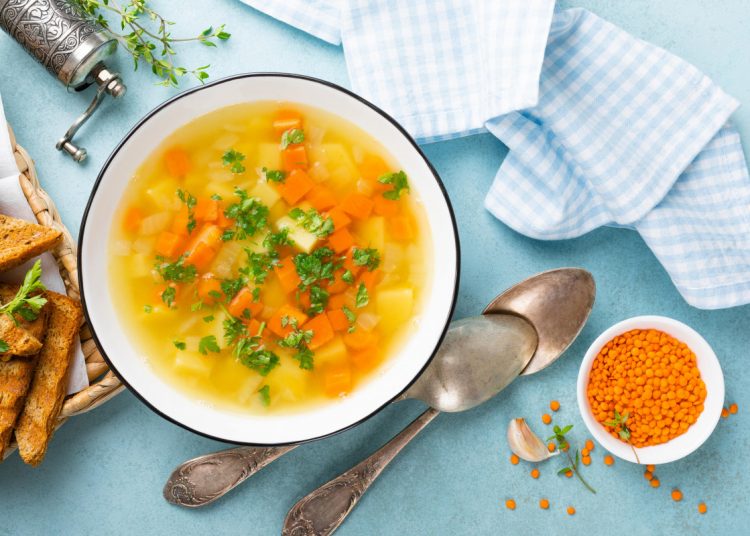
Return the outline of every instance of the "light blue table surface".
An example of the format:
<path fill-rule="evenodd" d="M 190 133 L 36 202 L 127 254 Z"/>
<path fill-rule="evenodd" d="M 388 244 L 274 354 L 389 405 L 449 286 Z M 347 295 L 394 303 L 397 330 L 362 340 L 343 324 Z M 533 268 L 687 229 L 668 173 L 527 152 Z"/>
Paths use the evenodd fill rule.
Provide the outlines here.
<path fill-rule="evenodd" d="M 750 307 L 708 313 L 687 306 L 637 234 L 622 229 L 601 229 L 582 238 L 563 242 L 539 242 L 515 234 L 482 208 L 483 198 L 506 151 L 496 139 L 486 134 L 424 147 L 444 181 L 456 211 L 463 252 L 461 285 L 456 318 L 476 314 L 495 293 L 533 273 L 560 266 L 581 266 L 593 272 L 598 285 L 597 302 L 588 325 L 564 358 L 540 375 L 521 379 L 494 400 L 466 414 L 442 415 L 386 471 L 340 530 L 342 535 L 463 534 L 747 534 L 750 511 L 747 498 L 750 443 L 750 401 L 744 390 L 750 388 Z M 389 407 L 354 430 L 302 447 L 273 464 L 222 501 L 204 510 L 189 511 L 170 506 L 161 497 L 162 486 L 173 466 L 187 458 L 226 446 L 197 436 L 161 419 L 127 392 L 97 410 L 69 421 L 55 436 L 44 464 L 34 470 L 14 456 L 0 466 L 0 534 L 278 534 L 286 511 L 299 497 L 346 469 L 386 441 L 423 410 L 421 403 L 408 402 Z M 552 398 L 562 401 L 558 421 L 574 423 L 573 439 L 580 444 L 587 436 L 575 404 L 575 380 L 582 355 L 597 334 L 618 320 L 641 314 L 666 314 L 694 326 L 715 347 L 725 373 L 727 400 L 739 402 L 740 414 L 721 422 L 707 443 L 687 459 L 657 468 L 662 487 L 650 489 L 639 467 L 618 461 L 612 468 L 602 465 L 603 448 L 598 447 L 585 474 L 599 492 L 593 496 L 577 482 L 554 475 L 563 462 L 556 460 L 541 466 L 540 480 L 531 480 L 526 465 L 510 466 L 505 434 L 508 419 L 525 415 L 541 433 L 540 415 Z M 134 74 L 124 56 L 119 64 L 130 90 L 116 106 L 108 102 L 79 139 L 89 150 L 90 160 L 81 168 L 54 150 L 54 144 L 91 96 L 68 94 L 8 37 L 0 34 L 0 93 L 20 143 L 34 156 L 44 186 L 56 201 L 66 224 L 76 235 L 83 209 L 101 163 L 127 130 L 146 112 L 175 93 L 156 86 L 144 70 Z M 583 5 L 640 37 L 664 47 L 691 61 L 744 104 L 735 117 L 748 149 L 750 142 L 750 33 L 746 27 L 750 8 L 747 0 L 569 1 L 564 6 Z M 212 78 L 248 71 L 284 71 L 307 74 L 348 86 L 342 50 L 316 40 L 233 0 L 159 2 L 156 6 L 178 22 L 179 32 L 198 32 L 210 23 L 226 22 L 233 39 L 218 49 L 190 46 L 183 55 L 190 64 L 212 63 Z M 683 503 L 674 503 L 668 496 L 673 485 L 684 491 Z M 542 496 L 552 501 L 550 511 L 541 511 L 536 504 Z M 501 505 L 511 496 L 519 505 L 513 513 Z M 709 513 L 700 517 L 695 505 L 705 499 Z M 573 518 L 563 512 L 570 503 L 578 510 Z"/>

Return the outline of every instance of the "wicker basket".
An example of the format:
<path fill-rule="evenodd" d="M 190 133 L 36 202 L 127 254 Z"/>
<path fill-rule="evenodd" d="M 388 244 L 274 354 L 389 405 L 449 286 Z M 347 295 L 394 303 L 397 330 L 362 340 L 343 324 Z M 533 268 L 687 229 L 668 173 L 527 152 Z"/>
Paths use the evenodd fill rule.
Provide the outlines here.
<path fill-rule="evenodd" d="M 33 161 L 25 149 L 17 144 L 12 130 L 10 130 L 10 139 L 17 165 L 20 171 L 19 180 L 22 189 L 34 213 L 39 224 L 60 230 L 64 236 L 62 242 L 53 252 L 69 296 L 80 300 L 76 249 L 76 244 L 67 228 L 63 224 L 59 214 L 53 202 L 46 192 L 42 189 L 38 179 Z M 87 324 L 83 324 L 80 333 L 82 347 L 85 358 L 89 385 L 86 389 L 66 398 L 59 417 L 59 426 L 69 417 L 87 412 L 104 403 L 122 391 L 124 387 L 119 380 L 109 369 L 97 348 Z M 6 457 L 16 448 L 14 443 L 6 452 Z"/>

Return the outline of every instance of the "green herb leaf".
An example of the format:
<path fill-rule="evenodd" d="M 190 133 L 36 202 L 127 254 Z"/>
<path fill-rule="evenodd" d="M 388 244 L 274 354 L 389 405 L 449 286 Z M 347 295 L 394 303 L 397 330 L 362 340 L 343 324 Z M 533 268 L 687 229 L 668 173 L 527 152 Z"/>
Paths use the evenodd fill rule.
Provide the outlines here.
<path fill-rule="evenodd" d="M 367 306 L 369 303 L 369 295 L 366 287 L 364 283 L 360 283 L 356 296 L 355 303 L 357 308 L 361 308 Z"/>
<path fill-rule="evenodd" d="M 293 260 L 296 271 L 301 280 L 301 287 L 303 290 L 315 283 L 326 279 L 332 281 L 334 280 L 334 272 L 336 268 L 335 264 L 331 259 L 334 253 L 332 250 L 326 247 L 322 247 L 315 250 L 309 254 L 300 253 L 295 256 Z"/>
<path fill-rule="evenodd" d="M 285 183 L 285 173 L 280 170 L 270 170 L 263 166 L 262 171 L 267 181 L 281 183 Z"/>
<path fill-rule="evenodd" d="M 299 367 L 305 370 L 313 370 L 314 366 L 314 353 L 308 348 L 304 346 L 295 354 L 292 357 L 300 362 Z"/>
<path fill-rule="evenodd" d="M 220 348 L 214 335 L 209 335 L 201 338 L 199 342 L 199 352 L 204 355 L 207 355 L 209 351 L 211 352 L 218 353 L 220 352 Z"/>
<path fill-rule="evenodd" d="M 232 173 L 236 174 L 243 173 L 246 168 L 242 163 L 245 159 L 245 155 L 233 149 L 229 149 L 229 150 L 225 152 L 222 158 L 222 161 L 225 166 L 230 166 Z"/>
<path fill-rule="evenodd" d="M 262 285 L 265 281 L 271 269 L 279 263 L 276 253 L 258 253 L 246 247 L 246 252 L 248 263 L 245 267 L 239 268 L 241 273 L 257 285 Z"/>
<path fill-rule="evenodd" d="M 320 238 L 325 238 L 334 232 L 334 226 L 332 218 L 324 218 L 315 208 L 311 208 L 307 211 L 298 208 L 294 208 L 289 212 L 289 216 L 305 229 L 309 232 Z"/>
<path fill-rule="evenodd" d="M 307 312 L 309 316 L 313 316 L 322 313 L 329 301 L 330 293 L 326 290 L 316 285 L 310 286 L 310 299 L 311 305 Z"/>
<path fill-rule="evenodd" d="M 210 323 L 216 318 L 212 315 L 209 315 L 202 318 L 202 320 L 206 323 Z"/>
<path fill-rule="evenodd" d="M 162 292 L 161 296 L 162 300 L 169 308 L 173 307 L 176 296 L 176 290 L 174 286 L 169 286 Z"/>
<path fill-rule="evenodd" d="M 269 250 L 273 250 L 277 247 L 288 246 L 293 246 L 294 242 L 289 236 L 289 228 L 283 228 L 278 232 L 274 233 L 270 233 L 264 238 L 263 243 L 264 247 Z"/>
<path fill-rule="evenodd" d="M 15 314 L 28 321 L 32 321 L 37 318 L 40 310 L 48 301 L 42 296 L 33 294 L 42 292 L 47 289 L 41 281 L 42 270 L 41 263 L 38 259 L 25 275 L 24 280 L 13 299 L 4 305 L 0 305 L 0 314 L 5 313 L 17 324 Z"/>
<path fill-rule="evenodd" d="M 227 301 L 231 300 L 233 298 L 238 294 L 240 290 L 246 286 L 247 282 L 247 278 L 243 275 L 239 277 L 234 279 L 226 279 L 220 282 L 220 287 L 222 292 L 225 296 Z"/>
<path fill-rule="evenodd" d="M 258 372 L 263 376 L 267 376 L 279 363 L 279 357 L 274 353 L 265 349 L 249 351 L 242 350 L 239 354 L 239 359 L 242 364 Z M 244 346 L 243 341 L 247 341 L 249 339 L 243 339 L 238 346 Z"/>
<path fill-rule="evenodd" d="M 152 306 L 147 304 L 143 306 L 144 313 L 149 314 L 153 311 L 153 307 Z"/>
<path fill-rule="evenodd" d="M 184 265 L 186 255 L 183 255 L 174 262 L 170 262 L 163 257 L 157 255 L 157 262 L 155 266 L 156 270 L 160 274 L 164 281 L 170 281 L 178 283 L 190 283 L 194 281 L 197 276 L 197 270 L 195 266 L 191 265 Z"/>
<path fill-rule="evenodd" d="M 379 252 L 373 248 L 362 249 L 360 248 L 354 248 L 353 253 L 353 260 L 355 265 L 360 266 L 366 266 L 369 271 L 377 269 L 381 261 Z"/>
<path fill-rule="evenodd" d="M 270 404 L 270 387 L 269 385 L 265 385 L 259 389 L 258 392 L 261 398 L 261 401 L 264 406 L 268 407 Z"/>
<path fill-rule="evenodd" d="M 186 348 L 186 344 L 184 341 L 174 340 L 173 343 L 176 348 L 182 351 L 184 351 Z"/>
<path fill-rule="evenodd" d="M 181 202 L 185 204 L 187 208 L 188 212 L 188 217 L 187 228 L 188 234 L 192 233 L 197 224 L 194 215 L 194 208 L 197 203 L 197 199 L 191 194 L 182 190 L 183 189 L 178 189 L 176 193 Z"/>
<path fill-rule="evenodd" d="M 294 144 L 298 144 L 303 142 L 305 138 L 304 133 L 301 129 L 294 128 L 285 131 L 281 137 L 281 148 L 282 150 L 286 149 L 289 145 Z"/>
<path fill-rule="evenodd" d="M 404 171 L 401 171 L 382 175 L 378 180 L 382 184 L 392 184 L 394 189 L 382 193 L 383 197 L 390 200 L 398 200 L 403 192 L 410 192 L 407 176 Z"/>
<path fill-rule="evenodd" d="M 235 220 L 235 224 L 234 228 L 226 230 L 222 236 L 222 240 L 226 241 L 231 239 L 242 240 L 253 236 L 259 231 L 265 229 L 268 225 L 269 208 L 256 198 L 250 197 L 246 191 L 238 187 L 235 187 L 235 195 L 239 198 L 239 202 L 232 204 L 225 209 L 225 217 Z"/>
<path fill-rule="evenodd" d="M 1 339 L 0 340 L 0 353 L 4 353 L 9 351 L 10 348 L 7 342 Z"/>

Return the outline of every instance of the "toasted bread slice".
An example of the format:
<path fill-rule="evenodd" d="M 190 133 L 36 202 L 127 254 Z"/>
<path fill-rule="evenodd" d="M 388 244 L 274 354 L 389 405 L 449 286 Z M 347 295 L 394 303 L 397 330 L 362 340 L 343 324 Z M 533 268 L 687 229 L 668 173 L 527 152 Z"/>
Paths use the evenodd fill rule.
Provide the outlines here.
<path fill-rule="evenodd" d="M 47 322 L 48 315 L 46 311 L 35 320 L 29 322 L 17 316 L 15 323 L 8 315 L 0 315 L 0 339 L 6 342 L 10 348 L 6 353 L 0 353 L 0 361 L 5 361 L 14 356 L 32 356 L 37 354 L 41 349 Z M 14 298 L 19 289 L 19 285 L 0 284 L 0 304 L 6 303 Z M 48 310 L 45 306 L 44 310 Z"/>
<path fill-rule="evenodd" d="M 21 457 L 28 464 L 36 466 L 42 461 L 55 428 L 64 397 L 71 360 L 82 321 L 82 309 L 78 302 L 64 295 L 48 291 L 45 296 L 51 309 L 46 338 L 40 354 L 30 389 L 16 427 L 15 434 Z"/>
<path fill-rule="evenodd" d="M 23 407 L 26 395 L 30 386 L 38 356 L 34 355 L 26 358 L 12 358 L 8 361 L 0 361 L 0 460 L 2 460 L 4 452 L 10 441 L 15 423 Z M 38 340 L 43 340 L 51 306 L 45 306 L 41 310 L 39 315 L 35 321 L 31 322 L 19 319 L 19 325 Z M 5 302 L 13 297 L 19 287 L 0 283 L 0 301 Z"/>
<path fill-rule="evenodd" d="M 20 265 L 57 245 L 62 237 L 62 233 L 57 230 L 0 214 L 0 272 L 5 271 Z"/>

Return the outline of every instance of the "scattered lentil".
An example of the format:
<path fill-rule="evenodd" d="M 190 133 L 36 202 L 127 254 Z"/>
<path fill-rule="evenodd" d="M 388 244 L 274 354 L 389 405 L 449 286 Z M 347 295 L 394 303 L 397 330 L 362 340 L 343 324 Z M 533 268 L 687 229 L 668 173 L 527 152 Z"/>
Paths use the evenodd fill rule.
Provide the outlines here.
<path fill-rule="evenodd" d="M 671 493 L 671 497 L 674 501 L 678 502 L 682 500 L 683 496 L 682 492 L 680 490 L 675 488 L 676 489 L 673 489 Z"/>
<path fill-rule="evenodd" d="M 576 512 L 575 508 L 573 506 L 569 506 L 567 509 L 568 516 L 569 515 L 573 516 Z"/>
<path fill-rule="evenodd" d="M 516 454 L 512 454 L 510 458 L 510 460 L 511 464 L 516 465 L 518 464 L 520 460 L 518 456 Z"/>
<path fill-rule="evenodd" d="M 542 415 L 542 421 L 543 423 L 548 425 L 549 424 L 552 422 L 552 419 L 550 415 L 545 413 L 545 414 Z"/>
<path fill-rule="evenodd" d="M 540 473 L 539 469 L 535 468 L 530 472 L 531 477 L 537 480 L 540 475 Z"/>
<path fill-rule="evenodd" d="M 512 499 L 509 499 L 505 501 L 505 505 L 507 509 L 511 510 L 515 510 L 516 506 L 516 502 Z"/>
<path fill-rule="evenodd" d="M 657 488 L 660 486 L 660 482 L 657 477 L 656 479 L 655 477 L 651 479 L 650 483 L 651 487 L 656 488 Z"/>
<path fill-rule="evenodd" d="M 551 410 L 556 412 L 557 411 L 560 409 L 560 405 L 559 401 L 555 400 L 552 400 L 550 403 L 550 408 Z"/>
<path fill-rule="evenodd" d="M 707 507 L 705 503 L 704 502 L 700 502 L 698 505 L 698 512 L 701 514 L 705 514 L 707 511 Z"/>
<path fill-rule="evenodd" d="M 614 464 L 614 459 L 613 457 L 609 455 L 605 455 L 603 460 L 604 460 L 605 465 L 610 466 Z"/>
<path fill-rule="evenodd" d="M 541 499 L 539 502 L 539 504 L 540 508 L 545 510 L 549 508 L 549 504 L 550 506 L 549 500 L 545 499 Z"/>
<path fill-rule="evenodd" d="M 736 414 L 738 411 L 738 404 L 736 403 L 732 403 L 729 408 L 729 412 L 732 414 Z"/>

